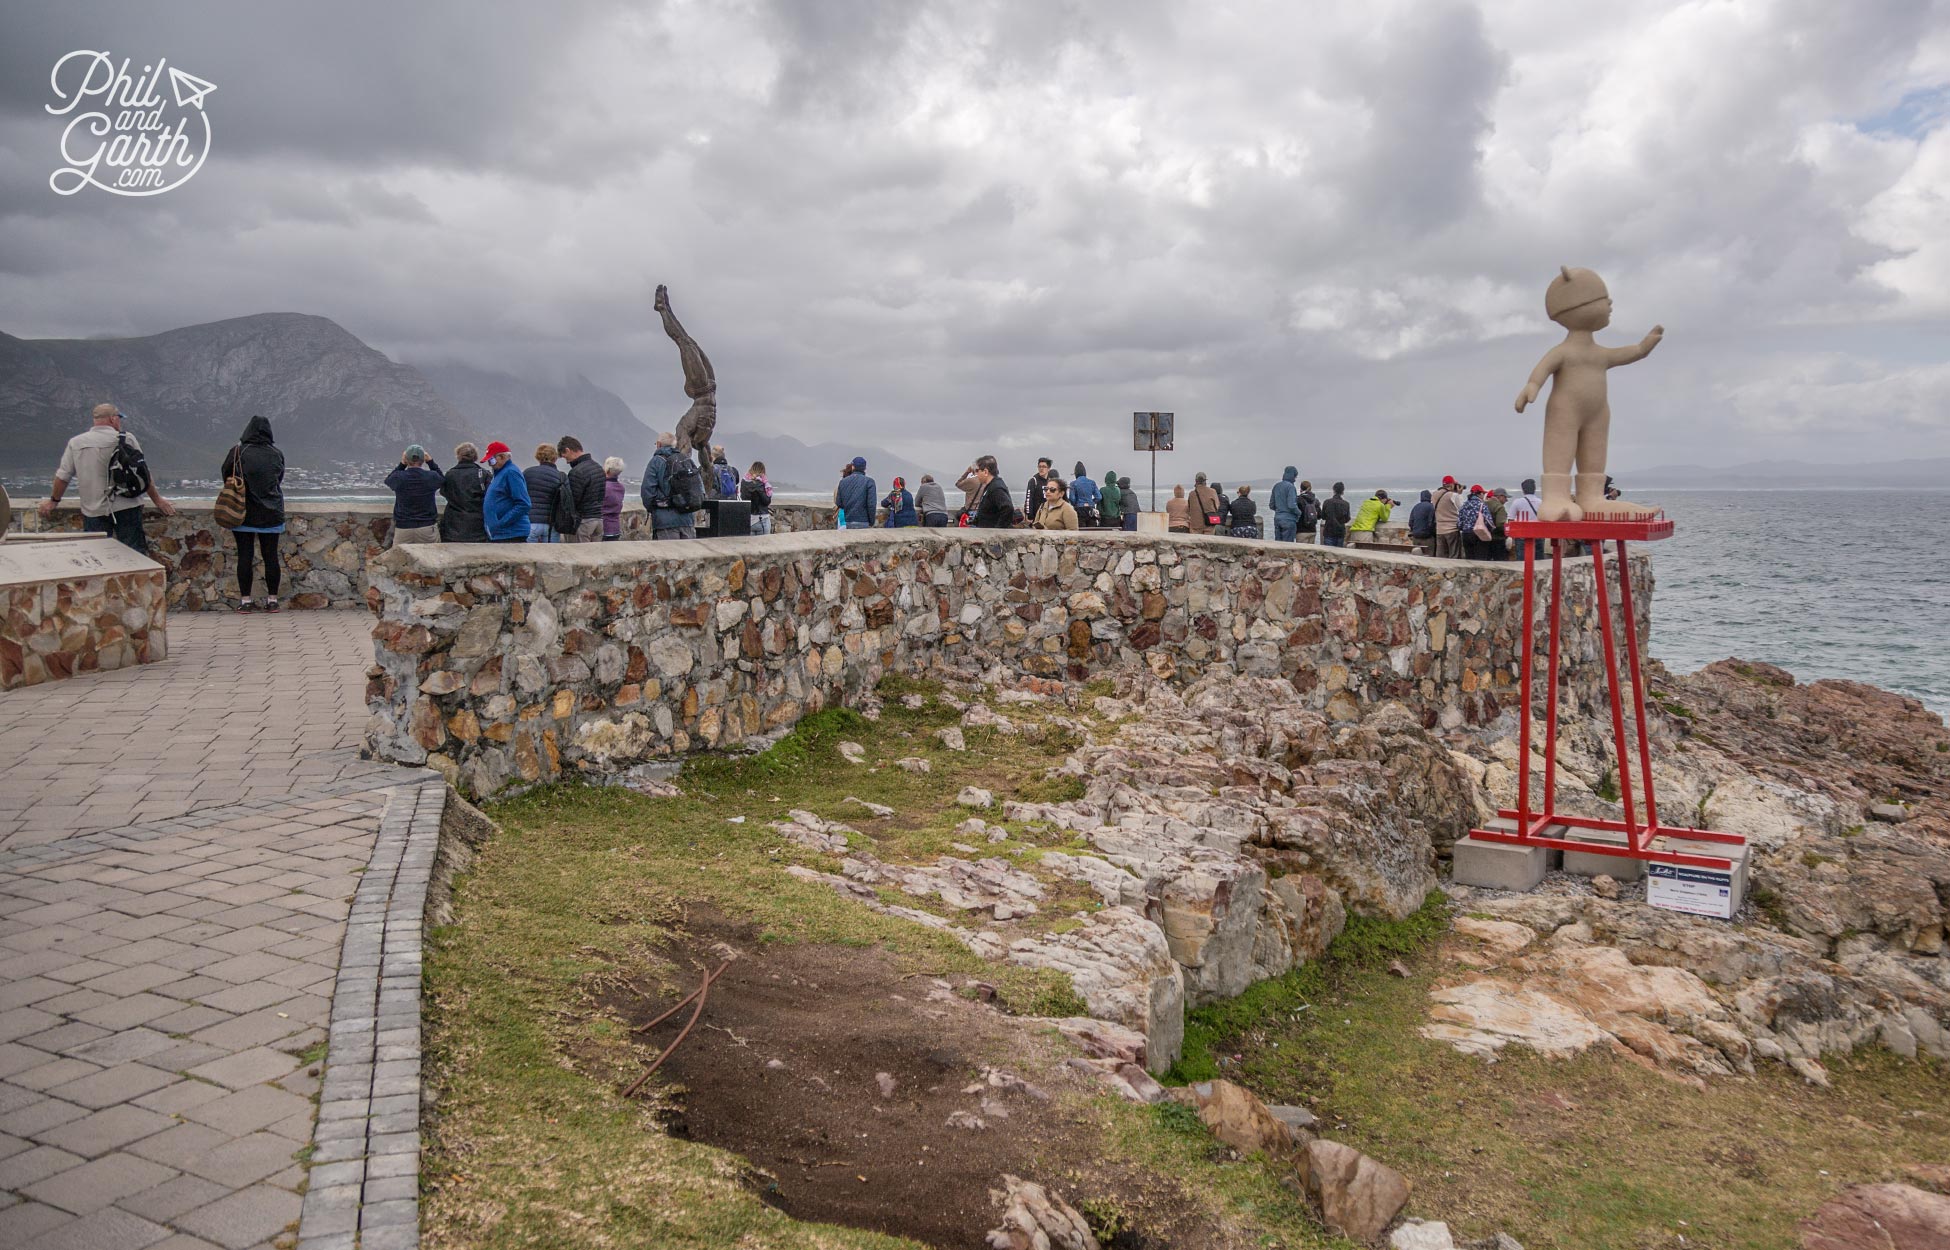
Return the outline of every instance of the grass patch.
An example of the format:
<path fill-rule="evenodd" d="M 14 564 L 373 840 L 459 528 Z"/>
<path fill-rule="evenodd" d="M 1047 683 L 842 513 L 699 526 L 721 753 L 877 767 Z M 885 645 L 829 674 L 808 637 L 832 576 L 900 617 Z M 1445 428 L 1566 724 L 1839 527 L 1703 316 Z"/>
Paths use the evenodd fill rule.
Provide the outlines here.
<path fill-rule="evenodd" d="M 1430 938 L 1441 928 L 1440 913 L 1427 909 L 1397 925 L 1357 920 L 1322 962 L 1188 1015 L 1186 1057 L 1172 1075 L 1176 1080 L 1223 1076 L 1246 1085 L 1268 1102 L 1307 1104 L 1320 1118 L 1322 1131 L 1404 1171 L 1416 1185 L 1409 1212 L 1449 1220 L 1459 1240 L 1508 1231 L 1533 1250 L 1690 1245 L 1746 1250 L 1788 1250 L 1797 1244 L 1796 1222 L 1848 1184 L 1902 1178 L 1902 1164 L 1950 1156 L 1950 1072 L 1943 1063 L 1906 1061 L 1878 1050 L 1826 1061 L 1834 1088 L 1815 1090 L 1779 1065 L 1767 1064 L 1753 1077 L 1715 1080 L 1703 1093 L 1606 1054 L 1554 1062 L 1511 1047 L 1494 1066 L 1466 1057 L 1416 1032 L 1427 1021 L 1428 989 L 1445 966 Z M 1385 970 L 1390 959 L 1407 965 L 1406 980 Z M 1176 1112 L 1152 1112 L 1167 1128 Z"/>
<path fill-rule="evenodd" d="M 914 973 L 976 976 L 995 987 L 999 1007 L 1024 1015 L 1083 1015 L 1084 1005 L 1060 973 L 987 964 L 946 936 L 907 921 L 874 914 L 823 885 L 791 878 L 782 868 L 797 861 L 831 871 L 832 860 L 783 843 L 767 825 L 797 807 L 860 829 L 853 846 L 892 861 L 924 862 L 946 852 L 967 812 L 954 796 L 970 783 L 1007 797 L 1054 802 L 1081 796 L 1081 780 L 1045 775 L 1061 757 L 1063 738 L 969 734 L 967 752 L 949 752 L 932 734 L 956 718 L 927 684 L 884 684 L 878 722 L 841 708 L 816 713 L 762 754 L 696 756 L 683 769 L 680 799 L 652 799 L 624 789 L 565 784 L 537 789 L 488 809 L 501 826 L 456 888 L 455 921 L 430 933 L 427 961 L 428 1070 L 438 1096 L 424 1170 L 429 1245 L 570 1247 L 660 1245 L 879 1248 L 914 1244 L 884 1235 L 793 1222 L 760 1201 L 736 1157 L 663 1134 L 648 1102 L 625 1102 L 615 1093 L 640 1070 L 645 1055 L 610 1004 L 642 985 L 689 986 L 697 972 L 668 963 L 668 942 L 701 907 L 752 927 L 760 941 L 827 943 L 883 951 Z M 1049 927 L 1080 924 L 1071 911 L 1095 909 L 1094 897 L 1080 889 L 1052 891 Z M 910 774 L 890 762 L 912 754 L 931 760 L 930 774 Z M 1040 730 L 1044 709 L 1010 706 L 1011 719 Z M 837 752 L 841 740 L 864 746 L 868 764 L 848 764 Z M 899 815 L 877 819 L 848 796 L 893 807 Z M 1014 839 L 977 850 L 1006 857 L 1025 846 Z M 922 694 L 920 708 L 904 707 L 901 694 Z M 929 901 L 900 895 L 902 906 L 925 907 Z"/>

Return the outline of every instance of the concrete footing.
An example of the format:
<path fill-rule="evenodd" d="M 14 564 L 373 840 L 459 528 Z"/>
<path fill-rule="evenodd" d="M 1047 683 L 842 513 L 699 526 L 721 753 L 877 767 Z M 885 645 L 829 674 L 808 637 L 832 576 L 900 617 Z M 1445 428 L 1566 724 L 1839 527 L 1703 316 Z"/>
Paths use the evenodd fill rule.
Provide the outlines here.
<path fill-rule="evenodd" d="M 1620 882 L 1635 881 L 1643 877 L 1644 863 L 1638 859 L 1595 852 L 1585 852 L 1566 850 L 1563 854 L 1563 871 L 1577 875 L 1590 876 L 1607 875 Z M 1627 841 L 1626 834 L 1588 829 L 1574 829 L 1564 836 L 1576 841 L 1623 847 Z"/>
<path fill-rule="evenodd" d="M 1456 884 L 1526 893 L 1540 884 L 1551 865 L 1552 852 L 1546 847 L 1527 847 L 1466 837 L 1455 843 L 1452 849 L 1452 877 Z M 1492 823 L 1492 828 L 1514 828 L 1507 820 Z"/>

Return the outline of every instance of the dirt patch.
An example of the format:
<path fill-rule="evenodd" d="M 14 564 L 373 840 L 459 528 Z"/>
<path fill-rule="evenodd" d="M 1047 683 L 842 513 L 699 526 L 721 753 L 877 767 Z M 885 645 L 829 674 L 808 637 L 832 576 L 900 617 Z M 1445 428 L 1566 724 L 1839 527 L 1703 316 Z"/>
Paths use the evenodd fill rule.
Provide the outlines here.
<path fill-rule="evenodd" d="M 1207 1225 L 1176 1181 L 1132 1167 L 1105 1166 L 1103 1141 L 1083 1099 L 1099 1092 L 1093 1080 L 1063 1065 L 1053 1042 L 925 974 L 902 976 L 881 952 L 833 946 L 762 944 L 735 930 L 699 933 L 693 916 L 693 941 L 677 958 L 681 967 L 714 968 L 728 946 L 741 955 L 713 985 L 699 1026 L 653 1079 L 665 1088 L 667 1131 L 741 1154 L 762 1173 L 756 1180 L 764 1200 L 794 1217 L 902 1235 L 942 1248 L 979 1248 L 998 1217 L 988 1194 L 1004 1172 L 1039 1181 L 1085 1212 L 1112 1216 L 1120 1230 L 1106 1248 L 1225 1247 L 1247 1244 Z M 695 978 L 651 1007 L 633 995 L 625 1019 L 650 1020 L 696 982 Z M 665 1044 L 690 1013 L 687 1007 L 647 1036 Z M 993 1083 L 994 1071 L 1026 1081 Z"/>

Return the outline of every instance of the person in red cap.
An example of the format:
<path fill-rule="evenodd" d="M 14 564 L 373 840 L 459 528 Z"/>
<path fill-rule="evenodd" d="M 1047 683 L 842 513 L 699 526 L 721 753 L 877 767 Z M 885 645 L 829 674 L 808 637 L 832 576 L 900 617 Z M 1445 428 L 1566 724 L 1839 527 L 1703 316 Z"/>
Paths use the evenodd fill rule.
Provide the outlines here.
<path fill-rule="evenodd" d="M 1447 558 L 1462 558 L 1464 553 L 1458 518 L 1463 489 L 1453 476 L 1445 475 L 1435 494 L 1435 555 Z"/>
<path fill-rule="evenodd" d="M 529 536 L 531 499 L 522 472 L 515 467 L 510 448 L 503 441 L 493 441 L 485 448 L 486 464 L 492 473 L 483 501 L 484 520 L 490 543 L 527 543 Z"/>

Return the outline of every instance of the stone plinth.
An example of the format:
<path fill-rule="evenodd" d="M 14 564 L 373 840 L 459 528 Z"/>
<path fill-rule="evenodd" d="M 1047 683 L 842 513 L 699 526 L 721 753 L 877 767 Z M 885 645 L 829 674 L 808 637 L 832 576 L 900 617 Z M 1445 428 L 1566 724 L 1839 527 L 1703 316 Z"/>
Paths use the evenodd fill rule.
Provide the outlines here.
<path fill-rule="evenodd" d="M 164 575 L 162 566 L 103 535 L 76 535 L 60 538 L 14 535 L 0 547 L 0 689 L 8 690 L 68 676 L 160 660 L 166 657 Z"/>
<path fill-rule="evenodd" d="M 578 546 L 410 546 L 385 554 L 369 570 L 378 612 L 367 749 L 378 758 L 442 768 L 470 795 L 579 773 L 606 773 L 658 758 L 745 741 L 866 693 L 890 671 L 922 675 L 940 665 L 1078 680 L 1140 664 L 1171 681 L 1215 671 L 1289 680 L 1297 703 L 1346 722 L 1382 700 L 1402 701 L 1429 727 L 1489 724 L 1514 706 L 1521 625 L 1521 566 L 1243 540 L 1119 533 L 901 529 L 809 532 L 772 538 Z M 1566 566 L 1566 708 L 1603 708 L 1588 561 Z M 1641 631 L 1649 627 L 1650 595 L 1640 593 Z"/>

